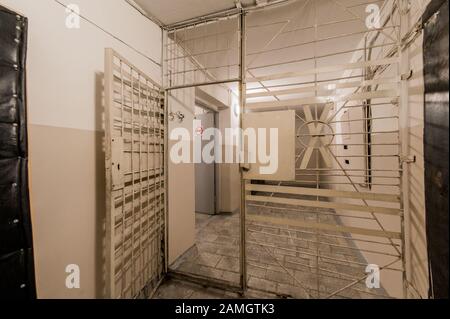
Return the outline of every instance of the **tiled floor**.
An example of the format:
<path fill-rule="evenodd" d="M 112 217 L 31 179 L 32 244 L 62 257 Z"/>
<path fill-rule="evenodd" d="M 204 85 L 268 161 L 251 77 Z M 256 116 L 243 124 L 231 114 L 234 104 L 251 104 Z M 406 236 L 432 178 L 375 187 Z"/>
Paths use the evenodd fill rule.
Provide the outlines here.
<path fill-rule="evenodd" d="M 169 279 L 163 283 L 156 293 L 153 298 L 156 299 L 234 299 L 239 297 L 239 295 L 225 291 L 211 288 L 206 288 L 200 285 L 178 280 L 173 279 Z"/>
<path fill-rule="evenodd" d="M 351 240 L 331 234 L 322 233 L 318 238 L 316 233 L 294 227 L 284 228 L 268 224 L 257 224 L 249 223 L 247 235 L 248 286 L 261 292 L 270 292 L 280 297 L 295 298 L 323 298 L 363 276 L 367 262 L 355 247 Z M 232 214 L 211 216 L 197 214 L 197 241 L 195 246 L 181 257 L 171 268 L 186 273 L 209 278 L 224 280 L 237 285 L 239 281 L 239 214 Z M 247 210 L 248 214 L 283 217 L 291 219 L 299 219 L 333 223 L 338 223 L 339 221 L 332 210 L 321 210 L 319 215 L 316 211 L 299 212 L 290 210 L 286 207 L 268 208 L 250 203 Z M 161 287 L 157 296 L 175 298 L 196 298 L 204 294 L 223 298 L 223 292 L 196 291 L 188 284 L 176 282 Z M 384 289 L 368 290 L 363 281 L 351 288 L 338 293 L 334 298 L 380 298 L 385 294 Z M 180 286 L 187 285 L 186 289 L 176 289 Z"/>
<path fill-rule="evenodd" d="M 239 294 L 223 290 L 200 285 L 189 282 L 176 279 L 168 278 L 161 286 L 153 297 L 155 299 L 244 299 L 272 299 L 277 297 L 276 295 L 258 292 L 259 291 L 249 291 L 243 296 Z"/>
<path fill-rule="evenodd" d="M 210 215 L 196 214 L 196 227 L 197 231 L 196 238 L 196 245 L 181 257 L 171 268 L 181 272 L 199 275 L 210 278 L 222 280 L 239 285 L 239 214 L 227 214 L 211 216 Z"/>
<path fill-rule="evenodd" d="M 337 234 L 321 232 L 319 238 L 317 233 L 308 230 L 295 227 L 280 227 L 265 223 L 249 223 L 247 235 L 248 283 L 249 287 L 255 287 L 275 292 L 280 295 L 298 299 L 309 298 L 324 298 L 364 275 L 367 262 L 356 248 L 351 240 L 342 237 L 332 237 Z M 333 224 L 340 223 L 333 210 L 313 210 L 309 208 L 296 207 L 297 211 L 290 210 L 287 206 L 277 205 L 272 208 L 250 203 L 246 213 L 250 215 L 258 215 Z M 368 291 L 363 282 L 336 295 L 335 298 L 376 298 L 383 290 L 376 292 Z M 306 210 L 300 213 L 301 208 Z"/>

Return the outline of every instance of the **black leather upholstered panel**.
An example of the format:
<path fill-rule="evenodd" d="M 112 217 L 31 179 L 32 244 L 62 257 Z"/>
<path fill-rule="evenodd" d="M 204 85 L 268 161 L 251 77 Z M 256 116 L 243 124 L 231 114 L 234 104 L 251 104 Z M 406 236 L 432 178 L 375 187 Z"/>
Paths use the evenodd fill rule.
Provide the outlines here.
<path fill-rule="evenodd" d="M 0 257 L 0 272 L 2 275 L 2 290 L 9 293 L 7 295 L 3 295 L 2 298 L 15 299 L 30 299 L 30 289 L 22 285 L 17 288 L 17 283 L 26 283 L 29 279 L 29 273 L 33 273 L 32 265 L 28 261 L 33 258 L 32 254 L 32 250 L 20 250 L 8 255 L 4 255 Z"/>
<path fill-rule="evenodd" d="M 424 143 L 425 165 L 426 213 L 428 251 L 430 268 L 431 296 L 435 298 L 448 298 L 449 282 L 449 202 L 448 198 L 449 184 L 449 99 L 449 0 L 432 0 L 423 16 L 424 27 L 424 67 L 425 89 L 425 132 Z"/>
<path fill-rule="evenodd" d="M 27 19 L 0 6 L 0 299 L 32 299 L 36 297 L 35 288 L 32 235 L 30 218 L 28 184 L 28 167 L 26 105 L 26 88 L 25 84 L 26 68 Z"/>

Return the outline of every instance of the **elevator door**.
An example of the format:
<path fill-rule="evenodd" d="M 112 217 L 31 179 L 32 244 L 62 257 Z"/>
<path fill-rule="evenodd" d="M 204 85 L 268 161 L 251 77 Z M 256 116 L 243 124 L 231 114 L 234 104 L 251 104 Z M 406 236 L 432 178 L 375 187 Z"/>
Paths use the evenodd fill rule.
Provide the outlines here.
<path fill-rule="evenodd" d="M 158 85 L 113 50 L 106 49 L 105 74 L 106 178 L 107 200 L 106 239 L 107 290 L 110 298 L 135 298 L 146 288 L 155 289 L 162 279 L 165 271 L 165 218 L 166 214 L 165 151 L 165 116 L 164 93 Z"/>
<path fill-rule="evenodd" d="M 196 196 L 196 212 L 206 214 L 212 215 L 216 213 L 216 174 L 215 163 L 207 163 L 203 162 L 195 164 L 195 180 L 196 190 L 195 188 Z M 198 121 L 201 121 L 201 126 L 196 134 L 202 134 L 206 129 L 215 128 L 215 113 L 209 112 L 204 114 L 198 115 L 196 117 Z M 204 146 L 211 142 L 202 139 L 202 150 Z"/>

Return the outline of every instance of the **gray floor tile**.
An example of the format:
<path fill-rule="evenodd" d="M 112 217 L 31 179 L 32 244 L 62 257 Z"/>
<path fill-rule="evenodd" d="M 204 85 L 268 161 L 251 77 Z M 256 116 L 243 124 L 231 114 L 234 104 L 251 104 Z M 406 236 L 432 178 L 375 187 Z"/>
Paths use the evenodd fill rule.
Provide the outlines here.
<path fill-rule="evenodd" d="M 246 254 L 248 262 L 247 269 L 249 286 L 254 289 L 254 296 L 259 296 L 266 291 L 272 292 L 272 297 L 277 295 L 295 298 L 306 298 L 306 293 L 302 286 L 308 288 L 309 295 L 314 298 L 318 298 L 318 283 L 320 286 L 320 297 L 325 297 L 332 292 L 344 287 L 349 281 L 339 279 L 339 274 L 350 276 L 363 275 L 365 267 L 350 263 L 366 263 L 360 252 L 347 247 L 355 247 L 351 240 L 333 236 L 338 234 L 329 234 L 322 232 L 320 237 L 311 230 L 294 227 L 281 227 L 273 225 L 256 224 L 249 222 L 250 230 L 247 235 L 248 241 Z M 196 245 L 181 257 L 173 266 L 177 270 L 210 278 L 223 280 L 236 284 L 240 281 L 239 242 L 239 216 L 230 214 L 213 216 L 197 214 L 196 219 L 197 224 Z M 162 286 L 155 297 L 168 298 L 226 298 L 227 293 L 202 289 L 196 290 L 192 286 L 169 283 Z M 269 208 L 249 207 L 248 213 L 278 217 L 282 216 L 293 219 L 317 221 L 317 213 L 301 213 Z M 367 293 L 363 282 L 336 296 L 336 298 L 378 298 Z M 319 218 L 324 222 L 333 223 L 338 222 L 331 209 Z M 318 282 L 317 265 L 321 268 Z M 319 247 L 319 258 L 315 255 Z M 329 278 L 337 275 L 338 278 Z M 319 237 L 320 243 L 316 244 Z"/>

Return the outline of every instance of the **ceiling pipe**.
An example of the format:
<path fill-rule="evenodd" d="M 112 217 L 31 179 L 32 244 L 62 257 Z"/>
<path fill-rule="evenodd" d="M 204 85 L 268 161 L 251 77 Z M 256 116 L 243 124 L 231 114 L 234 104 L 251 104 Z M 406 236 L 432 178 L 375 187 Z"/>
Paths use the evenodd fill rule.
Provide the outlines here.
<path fill-rule="evenodd" d="M 256 5 L 255 5 L 251 7 L 244 8 L 244 10 L 248 12 L 252 11 L 256 11 L 269 8 L 278 7 L 286 5 L 300 1 L 298 0 L 275 0 L 269 1 L 271 0 L 256 0 Z"/>
<path fill-rule="evenodd" d="M 172 31 L 190 26 L 194 26 L 214 21 L 219 19 L 223 19 L 234 16 L 241 13 L 243 9 L 238 9 L 235 7 L 220 11 L 206 15 L 197 17 L 179 22 L 172 24 L 163 26 L 164 30 Z"/>
<path fill-rule="evenodd" d="M 225 19 L 234 16 L 243 12 L 252 12 L 264 9 L 282 6 L 286 5 L 300 1 L 301 0 L 256 0 L 254 5 L 244 7 L 240 0 L 235 1 L 236 6 L 235 7 L 210 14 L 197 17 L 178 22 L 173 24 L 167 25 L 162 26 L 165 30 L 172 31 L 183 28 L 197 25 L 202 24 L 221 19 Z M 238 8 L 240 4 L 241 8 Z"/>

